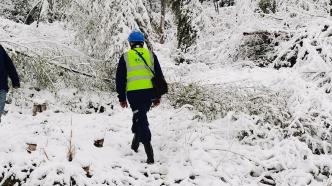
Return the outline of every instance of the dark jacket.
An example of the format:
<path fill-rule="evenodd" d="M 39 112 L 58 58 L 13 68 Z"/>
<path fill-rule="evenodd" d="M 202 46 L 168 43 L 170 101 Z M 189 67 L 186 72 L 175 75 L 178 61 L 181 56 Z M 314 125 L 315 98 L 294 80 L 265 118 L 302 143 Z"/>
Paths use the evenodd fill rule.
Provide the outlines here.
<path fill-rule="evenodd" d="M 8 86 L 8 76 L 9 76 L 12 82 L 13 87 L 19 87 L 20 85 L 19 77 L 17 73 L 16 69 L 12 61 L 2 46 L 0 44 L 0 90 L 3 90 L 8 91 L 9 87 Z"/>
<path fill-rule="evenodd" d="M 119 61 L 117 69 L 116 78 L 116 89 L 118 94 L 119 102 L 126 101 L 127 97 L 126 93 L 127 75 L 126 63 L 124 59 L 124 56 L 122 55 Z M 156 76 L 164 77 L 161 69 L 160 64 L 156 55 L 154 53 L 154 69 Z M 136 94 L 140 95 L 140 93 L 146 94 L 146 92 L 153 92 L 153 89 L 148 89 L 144 90 L 139 90 L 131 91 L 130 90 L 131 94 Z"/>

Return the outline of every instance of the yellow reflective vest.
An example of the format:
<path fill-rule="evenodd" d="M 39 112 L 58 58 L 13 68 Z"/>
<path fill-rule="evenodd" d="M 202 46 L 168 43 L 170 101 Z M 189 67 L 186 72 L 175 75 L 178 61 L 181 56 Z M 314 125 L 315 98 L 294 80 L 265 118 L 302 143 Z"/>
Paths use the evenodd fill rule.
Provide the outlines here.
<path fill-rule="evenodd" d="M 151 79 L 153 78 L 153 74 L 149 68 L 146 65 L 139 55 L 133 50 L 129 50 L 128 52 L 124 54 L 124 59 L 126 63 L 127 73 L 127 86 L 126 88 L 127 92 L 129 91 L 154 88 Z M 144 58 L 148 65 L 153 71 L 154 69 L 154 57 L 152 52 L 145 48 L 135 48 Z"/>

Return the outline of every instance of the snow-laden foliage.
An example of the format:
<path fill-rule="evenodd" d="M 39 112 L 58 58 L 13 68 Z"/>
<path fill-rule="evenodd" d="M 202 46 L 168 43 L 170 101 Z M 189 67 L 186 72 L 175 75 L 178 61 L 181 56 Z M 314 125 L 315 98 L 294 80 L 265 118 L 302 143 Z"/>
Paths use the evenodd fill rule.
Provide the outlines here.
<path fill-rule="evenodd" d="M 2 26 L 0 29 L 1 36 L 0 37 L 1 42 L 13 59 L 18 68 L 19 73 L 23 82 L 39 88 L 44 88 L 51 89 L 55 91 L 60 90 L 66 87 L 74 87 L 80 89 L 91 89 L 110 90 L 114 89 L 113 79 L 108 79 L 102 74 L 98 73 L 99 68 L 98 64 L 104 61 L 93 59 L 75 48 L 78 46 L 73 45 L 73 33 L 68 30 L 64 30 L 63 25 L 59 24 L 49 25 L 40 25 L 39 29 L 34 25 L 25 25 L 14 23 L 10 21 L 2 19 Z M 25 32 L 20 32 L 23 28 Z"/>
<path fill-rule="evenodd" d="M 29 12 L 31 7 L 33 6 L 31 1 L 27 0 L 2 0 L 2 1 L 0 4 L 0 16 L 2 16 L 15 21 L 18 22 L 24 23 L 25 19 Z"/>
<path fill-rule="evenodd" d="M 258 3 L 258 5 L 261 11 L 268 14 L 269 13 L 276 13 L 277 3 L 276 5 L 276 0 L 260 0 Z"/>
<path fill-rule="evenodd" d="M 203 10 L 201 5 L 198 0 L 191 1 L 187 0 L 176 0 L 171 3 L 171 8 L 174 13 L 176 21 L 177 27 L 177 49 L 178 49 L 175 60 L 176 60 L 178 64 L 186 62 L 187 63 L 192 63 L 192 58 L 189 57 L 195 49 L 195 47 L 197 44 L 197 38 L 203 33 L 201 32 L 204 28 L 204 15 L 202 14 Z"/>
<path fill-rule="evenodd" d="M 86 50 L 88 55 L 98 59 L 108 60 L 114 64 L 122 54 L 128 47 L 127 38 L 129 34 L 132 30 L 140 30 L 146 34 L 147 40 L 152 42 L 154 37 L 148 13 L 142 1 L 141 0 L 135 1 L 124 1 L 116 0 L 114 1 L 79 1 L 73 4 L 70 10 L 72 13 L 68 15 L 70 20 L 77 32 L 77 43 L 84 47 Z"/>
<path fill-rule="evenodd" d="M 237 85 L 221 85 L 217 87 L 202 86 L 191 84 L 187 86 L 173 85 L 169 95 L 168 96 L 172 104 L 177 108 L 181 107 L 184 105 L 191 105 L 200 112 L 204 116 L 199 116 L 211 121 L 220 118 L 224 118 L 229 112 L 238 113 L 245 113 L 252 116 L 258 116 L 262 122 L 269 123 L 275 125 L 285 125 L 291 117 L 288 110 L 286 101 L 288 96 L 286 92 L 275 92 L 265 87 L 241 87 Z"/>
<path fill-rule="evenodd" d="M 287 1 L 276 1 L 277 11 L 281 13 L 293 13 L 301 15 L 322 16 L 328 16 L 329 14 L 329 0 L 291 0 Z M 284 14 L 284 16 L 289 16 L 291 15 Z"/>
<path fill-rule="evenodd" d="M 289 41 L 285 43 L 274 63 L 274 67 L 278 69 L 284 67 L 293 67 L 299 69 L 302 73 L 304 78 L 309 80 L 313 82 L 320 88 L 324 91 L 329 94 L 331 91 L 332 86 L 331 81 L 332 75 L 330 71 L 332 64 L 332 58 L 331 53 L 332 49 L 331 45 L 332 41 L 331 35 L 332 37 L 332 22 L 328 20 L 324 20 L 319 23 L 312 23 L 312 26 L 305 27 L 298 30 L 298 34 Z"/>
<path fill-rule="evenodd" d="M 72 2 L 67 15 L 67 19 L 77 32 L 76 37 L 76 43 L 84 49 L 89 56 L 101 60 L 94 64 L 98 75 L 106 79 L 115 79 L 115 67 L 120 57 L 128 48 L 127 37 L 132 30 L 140 30 L 145 34 L 147 42 L 149 48 L 153 49 L 154 38 L 156 38 L 155 33 L 151 25 L 149 15 L 142 1 L 126 1 L 117 0 L 113 1 L 78 1 Z"/>
<path fill-rule="evenodd" d="M 36 86 L 40 87 L 56 89 L 67 86 L 86 89 L 92 88 L 114 90 L 115 67 L 119 58 L 124 51 L 128 49 L 127 37 L 130 32 L 135 29 L 145 32 L 147 43 L 149 48 L 153 49 L 154 39 L 158 37 L 154 35 L 155 32 L 151 25 L 149 15 L 145 7 L 150 2 L 137 1 L 99 1 L 51 1 L 45 0 L 36 2 L 37 11 L 30 16 L 40 15 L 40 21 L 52 22 L 55 20 L 67 20 L 76 32 L 75 45 L 67 46 L 48 40 L 42 42 L 50 44 L 46 47 L 40 46 L 29 43 L 23 43 L 19 40 L 11 41 L 6 43 L 8 48 L 14 50 L 15 58 L 18 62 L 19 68 L 24 67 L 21 73 L 24 80 L 34 79 Z M 77 47 L 85 49 L 85 54 L 75 51 Z M 17 56 L 15 51 L 19 51 Z"/>
<path fill-rule="evenodd" d="M 274 62 L 275 59 L 277 58 L 276 51 L 281 42 L 289 40 L 289 34 L 284 32 L 276 32 L 259 31 L 255 32 L 249 33 L 244 32 L 243 35 L 243 39 L 241 44 L 239 47 L 239 53 L 237 57 L 243 60 L 249 60 L 254 62 L 254 64 L 260 67 L 265 67 Z"/>

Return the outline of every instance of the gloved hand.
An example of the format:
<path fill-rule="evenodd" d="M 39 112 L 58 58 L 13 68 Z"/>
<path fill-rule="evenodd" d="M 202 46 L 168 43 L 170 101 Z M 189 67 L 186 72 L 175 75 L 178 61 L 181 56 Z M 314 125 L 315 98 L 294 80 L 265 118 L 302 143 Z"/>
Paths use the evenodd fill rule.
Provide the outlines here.
<path fill-rule="evenodd" d="M 128 105 L 127 101 L 124 101 L 120 102 L 121 107 L 123 108 L 127 108 L 128 106 Z"/>
<path fill-rule="evenodd" d="M 157 99 L 153 100 L 153 107 L 156 107 L 160 105 L 160 99 Z"/>

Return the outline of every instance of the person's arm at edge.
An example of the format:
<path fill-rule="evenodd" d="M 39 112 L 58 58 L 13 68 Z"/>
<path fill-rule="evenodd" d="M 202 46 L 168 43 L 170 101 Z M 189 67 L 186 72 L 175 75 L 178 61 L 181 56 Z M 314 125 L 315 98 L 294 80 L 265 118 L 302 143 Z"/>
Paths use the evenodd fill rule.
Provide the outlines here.
<path fill-rule="evenodd" d="M 154 68 L 156 76 L 163 77 L 164 77 L 159 61 L 157 56 L 154 54 Z M 153 101 L 154 105 L 154 106 L 158 106 L 160 103 L 160 101 L 161 97 L 159 97 L 161 96 L 157 97 L 157 99 Z"/>
<path fill-rule="evenodd" d="M 127 82 L 126 77 L 127 71 L 125 63 L 124 56 L 121 56 L 121 57 L 118 64 L 117 68 L 116 77 L 116 90 L 118 94 L 119 102 L 121 102 L 119 103 L 126 102 L 126 84 Z"/>
<path fill-rule="evenodd" d="M 4 55 L 6 57 L 5 64 L 6 67 L 8 72 L 8 76 L 9 76 L 12 82 L 12 84 L 14 88 L 18 88 L 20 87 L 20 83 L 19 76 L 15 67 L 11 59 L 8 55 L 7 53 L 1 45 L 0 44 L 0 49 L 1 51 Z"/>
<path fill-rule="evenodd" d="M 155 69 L 156 76 L 163 77 L 164 77 L 160 64 L 157 56 L 154 54 L 154 71 Z"/>

